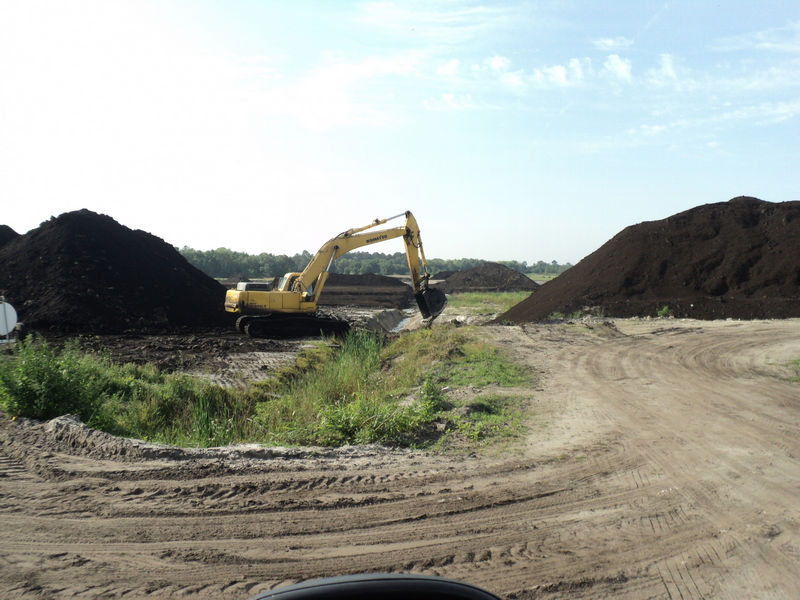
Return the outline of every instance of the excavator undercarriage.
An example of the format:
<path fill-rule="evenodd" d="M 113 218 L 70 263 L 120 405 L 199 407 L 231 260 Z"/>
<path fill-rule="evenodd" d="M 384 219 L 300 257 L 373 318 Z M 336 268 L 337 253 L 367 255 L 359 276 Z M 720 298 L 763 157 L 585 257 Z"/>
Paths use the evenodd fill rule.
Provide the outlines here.
<path fill-rule="evenodd" d="M 236 329 L 250 337 L 279 339 L 299 337 L 328 336 L 336 336 L 345 334 L 351 328 L 348 321 L 334 317 L 320 314 L 291 314 L 273 313 L 266 315 L 248 315 L 237 318 Z"/>

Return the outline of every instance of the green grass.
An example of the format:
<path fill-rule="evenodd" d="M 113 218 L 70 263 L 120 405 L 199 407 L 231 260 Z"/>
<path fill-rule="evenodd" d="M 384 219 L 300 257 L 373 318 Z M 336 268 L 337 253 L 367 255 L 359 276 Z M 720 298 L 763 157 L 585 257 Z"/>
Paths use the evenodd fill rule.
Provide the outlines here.
<path fill-rule="evenodd" d="M 352 332 L 338 343 L 323 340 L 302 351 L 293 365 L 277 372 L 269 380 L 243 388 L 224 387 L 188 375 L 163 373 L 151 366 L 118 365 L 101 356 L 81 353 L 73 344 L 58 352 L 43 341 L 30 338 L 17 344 L 11 356 L 0 362 L 0 405 L 8 415 L 45 419 L 74 413 L 90 426 L 118 435 L 187 446 L 208 446 L 247 441 L 274 444 L 338 446 L 344 444 L 380 443 L 394 445 L 425 445 L 431 442 L 435 421 L 468 440 L 483 440 L 512 435 L 522 420 L 511 408 L 515 403 L 500 395 L 475 398 L 465 417 L 454 411 L 441 390 L 446 386 L 508 387 L 528 383 L 532 376 L 509 359 L 502 351 L 480 340 L 476 329 L 443 326 L 408 333 L 388 340 L 368 332 Z"/>
<path fill-rule="evenodd" d="M 452 294 L 448 295 L 448 308 L 454 311 L 477 315 L 487 315 L 504 312 L 527 298 L 531 292 L 522 291 L 517 292 L 465 292 Z"/>
<path fill-rule="evenodd" d="M 435 420 L 447 420 L 445 400 L 440 390 L 446 386 L 520 385 L 530 380 L 530 376 L 498 350 L 478 340 L 474 329 L 445 326 L 406 333 L 385 344 L 373 334 L 357 333 L 346 337 L 340 349 L 322 361 L 308 361 L 305 356 L 300 356 L 297 365 L 308 365 L 299 374 L 296 367 L 290 368 L 291 375 L 279 373 L 261 388 L 269 388 L 270 399 L 258 404 L 254 420 L 270 443 L 339 445 L 347 443 L 378 443 L 408 445 L 417 445 Z"/>
<path fill-rule="evenodd" d="M 449 417 L 456 431 L 472 442 L 483 441 L 494 437 L 511 438 L 518 436 L 524 431 L 523 414 L 524 399 L 518 396 L 498 394 L 479 395 L 465 406 L 466 410 L 464 416 L 457 414 Z"/>
<path fill-rule="evenodd" d="M 790 381 L 796 382 L 800 382 L 800 359 L 796 359 L 792 361 L 790 361 L 787 364 L 790 368 L 794 370 L 795 375 L 789 378 Z"/>
<path fill-rule="evenodd" d="M 150 365 L 115 365 L 104 357 L 80 352 L 75 345 L 68 345 L 59 352 L 43 341 L 29 337 L 15 345 L 11 359 L 0 362 L 0 405 L 8 414 L 45 420 L 66 414 L 75 414 L 90 426 L 115 434 L 183 445 L 222 445 L 246 434 L 253 402 L 249 394 L 236 392 L 186 375 L 162 373 Z"/>
<path fill-rule="evenodd" d="M 558 274 L 544 274 L 528 273 L 527 276 L 532 280 L 538 283 L 542 284 L 550 281 L 558 277 Z"/>
<path fill-rule="evenodd" d="M 672 309 L 667 305 L 663 305 L 657 312 L 657 316 L 663 318 L 668 318 L 673 316 L 674 314 Z"/>

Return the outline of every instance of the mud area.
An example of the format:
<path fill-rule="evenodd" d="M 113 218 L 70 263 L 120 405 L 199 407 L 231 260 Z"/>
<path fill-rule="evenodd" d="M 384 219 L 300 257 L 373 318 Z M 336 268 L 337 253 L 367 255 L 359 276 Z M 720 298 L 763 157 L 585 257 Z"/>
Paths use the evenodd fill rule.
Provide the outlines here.
<path fill-rule="evenodd" d="M 786 362 L 800 357 L 800 320 L 706 321 L 683 319 L 582 319 L 566 323 L 483 327 L 486 338 L 514 350 L 515 359 L 543 374 L 537 386 L 518 391 L 529 400 L 528 434 L 515 443 L 453 455 L 370 447 L 332 449 L 264 448 L 248 445 L 217 449 L 181 449 L 108 436 L 64 417 L 46 423 L 0 417 L 0 594 L 4 598 L 245 598 L 262 591 L 309 578 L 361 572 L 411 572 L 455 578 L 481 586 L 505 598 L 794 598 L 800 585 L 800 388 Z M 280 352 L 265 341 L 212 334 L 183 338 L 184 368 L 213 370 L 216 360 L 238 362 L 250 352 Z M 176 351 L 165 335 L 149 340 L 129 338 L 128 355 Z"/>
<path fill-rule="evenodd" d="M 275 370 L 292 363 L 299 351 L 318 340 L 311 338 L 268 339 L 252 338 L 237 332 L 232 325 L 228 328 L 202 328 L 190 333 L 163 333 L 131 332 L 123 334 L 84 334 L 76 335 L 48 332 L 45 338 L 48 344 L 61 348 L 67 343 L 76 344 L 81 349 L 117 363 L 151 364 L 166 372 L 184 372 L 204 377 L 224 385 L 239 385 L 268 378 Z M 388 334 L 399 328 L 413 328 L 421 326 L 417 311 L 347 305 L 326 307 L 325 314 L 348 321 L 354 328 Z"/>

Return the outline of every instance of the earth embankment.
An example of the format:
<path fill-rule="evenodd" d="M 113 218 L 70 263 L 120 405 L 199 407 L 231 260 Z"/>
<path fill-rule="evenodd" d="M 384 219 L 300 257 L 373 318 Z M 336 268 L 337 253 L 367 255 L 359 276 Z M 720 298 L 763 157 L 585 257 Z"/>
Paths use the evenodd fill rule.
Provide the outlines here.
<path fill-rule="evenodd" d="M 726 202 L 703 205 L 658 221 L 646 222 L 626 228 L 601 247 L 555 279 L 543 285 L 535 294 L 498 317 L 498 321 L 519 323 L 544 320 L 554 313 L 568 314 L 587 309 L 613 317 L 654 316 L 665 306 L 676 316 L 703 319 L 736 318 L 783 318 L 800 316 L 800 201 L 772 203 L 749 197 L 739 197 Z"/>
<path fill-rule="evenodd" d="M 161 239 L 143 231 L 130 229 L 105 216 L 84 209 L 63 214 L 43 223 L 37 228 L 13 239 L 0 248 L 0 290 L 17 309 L 21 320 L 30 328 L 48 332 L 111 333 L 135 329 L 142 331 L 164 331 L 184 327 L 209 327 L 229 325 L 232 321 L 224 311 L 225 288 L 188 263 L 176 249 Z"/>
<path fill-rule="evenodd" d="M 539 285 L 523 274 L 502 264 L 491 262 L 486 262 L 478 266 L 462 271 L 450 272 L 444 280 L 434 286 L 449 294 L 465 292 L 495 292 L 518 291 L 535 291 Z"/>

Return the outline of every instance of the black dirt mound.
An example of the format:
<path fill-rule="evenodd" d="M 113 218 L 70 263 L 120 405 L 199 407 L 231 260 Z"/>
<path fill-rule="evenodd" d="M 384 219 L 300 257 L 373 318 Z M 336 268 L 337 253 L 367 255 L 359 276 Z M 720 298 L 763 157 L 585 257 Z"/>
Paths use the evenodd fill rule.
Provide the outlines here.
<path fill-rule="evenodd" d="M 389 307 L 404 308 L 410 306 L 413 300 L 413 291 L 411 287 L 397 278 L 368 273 L 357 275 L 331 273 L 320 297 L 319 304 L 324 305 L 348 305 L 372 307 Z"/>
<path fill-rule="evenodd" d="M 498 263 L 487 262 L 477 267 L 453 273 L 443 282 L 436 284 L 437 288 L 447 293 L 473 292 L 534 291 L 540 286 L 523 274 L 515 270 Z"/>
<path fill-rule="evenodd" d="M 675 316 L 703 319 L 734 318 L 783 318 L 800 316 L 800 202 L 769 203 L 752 197 L 738 197 L 727 202 L 703 205 L 658 221 L 640 223 L 626 228 L 593 253 L 555 279 L 545 284 L 532 296 L 498 317 L 498 321 L 527 322 L 544 320 L 554 312 L 568 314 L 594 306 L 606 316 L 622 317 L 656 315 L 660 308 L 667 306 Z"/>
<path fill-rule="evenodd" d="M 124 227 L 108 216 L 81 210 L 63 214 L 44 223 L 0 248 L 0 290 L 17 309 L 21 320 L 30 328 L 62 332 L 115 333 L 131 330 L 164 331 L 186 327 L 198 328 L 230 324 L 231 320 L 224 311 L 225 288 L 188 263 L 177 250 L 159 238 L 145 232 Z"/>
<path fill-rule="evenodd" d="M 434 274 L 431 277 L 432 280 L 443 280 L 460 271 L 456 270 L 444 270 L 446 271 L 441 271 Z"/>
<path fill-rule="evenodd" d="M 19 234 L 8 225 L 0 225 L 0 248 L 9 242 L 19 237 Z"/>

